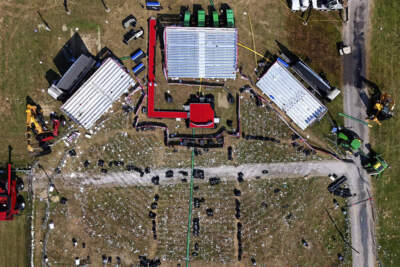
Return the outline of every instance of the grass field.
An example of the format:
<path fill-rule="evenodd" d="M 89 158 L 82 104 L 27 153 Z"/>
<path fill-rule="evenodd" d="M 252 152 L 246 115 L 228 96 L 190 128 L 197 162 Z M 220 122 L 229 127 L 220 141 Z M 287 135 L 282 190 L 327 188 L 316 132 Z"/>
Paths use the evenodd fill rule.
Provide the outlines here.
<path fill-rule="evenodd" d="M 400 119 L 397 115 L 389 121 L 385 121 L 382 126 L 373 128 L 371 132 L 373 146 L 377 153 L 381 153 L 391 166 L 380 179 L 374 181 L 379 218 L 378 225 L 378 239 L 380 260 L 383 262 L 384 266 L 398 266 L 400 261 L 400 224 L 399 220 L 400 212 L 399 208 L 400 200 L 398 192 L 400 191 L 400 182 L 398 178 L 398 174 L 400 170 L 399 160 L 400 156 L 399 144 L 400 140 L 399 132 L 400 126 Z M 388 1 L 384 0 L 376 0 L 374 3 L 371 32 L 372 36 L 370 47 L 369 72 L 367 79 L 378 85 L 381 91 L 390 93 L 398 104 L 399 100 L 400 88 L 400 70 L 399 66 L 400 58 L 399 48 L 400 38 L 399 32 L 400 22 L 400 18 L 398 15 L 400 11 L 400 2 L 393 0 Z"/>
<path fill-rule="evenodd" d="M 206 264 L 217 266 L 224 263 L 230 266 L 238 266 L 237 256 L 235 206 L 234 188 L 238 188 L 242 191 L 240 220 L 243 226 L 242 235 L 243 251 L 242 266 L 250 266 L 252 257 L 262 266 L 267 263 L 271 266 L 335 266 L 339 264 L 337 253 L 344 255 L 346 261 L 339 266 L 348 266 L 352 263 L 350 249 L 344 244 L 325 210 L 327 209 L 346 238 L 350 238 L 345 217 L 340 209 L 334 209 L 333 198 L 325 188 L 329 181 L 325 178 L 311 178 L 307 180 L 300 179 L 258 180 L 244 183 L 224 182 L 216 186 L 195 182 L 194 198 L 205 198 L 199 208 L 193 207 L 193 218 L 200 218 L 200 235 L 191 237 L 190 254 L 194 251 L 195 242 L 199 245 L 198 256 L 191 256 L 191 267 Z M 55 263 L 59 266 L 71 265 L 75 257 L 86 259 L 88 255 L 93 265 L 101 264 L 101 255 L 113 256 L 113 262 L 118 255 L 124 264 L 138 264 L 138 255 L 148 254 L 150 258 L 160 258 L 164 266 L 173 266 L 184 262 L 186 245 L 187 209 L 189 193 L 187 184 L 179 184 L 174 186 L 97 188 L 87 187 L 80 189 L 58 187 L 69 200 L 67 205 L 55 204 L 50 220 L 54 221 L 56 228 L 50 232 L 48 244 L 48 254 L 50 263 Z M 157 240 L 153 240 L 151 220 L 148 215 L 155 194 L 159 195 L 157 214 Z M 40 214 L 36 222 L 37 240 L 43 239 Z M 36 259 L 40 259 L 41 244 L 37 241 Z M 206 208 L 211 208 L 215 211 L 213 217 L 206 216 Z M 300 242 L 303 237 L 309 244 L 309 248 L 304 248 Z M 78 247 L 72 247 L 72 238 L 77 239 Z M 346 203 L 338 199 L 341 206 Z M 43 212 L 38 204 L 39 214 Z M 85 248 L 81 247 L 84 241 Z"/>
<path fill-rule="evenodd" d="M 31 245 L 28 242 L 30 233 L 26 216 L 20 216 L 13 221 L 1 222 L 0 227 L 0 233 L 2 241 L 0 244 L 1 253 L 0 254 L 0 262 L 5 266 L 15 267 L 20 266 L 29 266 L 29 260 L 28 247 Z"/>
<path fill-rule="evenodd" d="M 20 216 L 16 216 L 13 221 L 4 221 L 0 222 L 0 234 L 1 238 L 0 247 L 0 259 L 1 265 L 6 266 L 14 267 L 23 266 L 28 266 L 30 261 L 28 248 L 30 247 L 30 228 L 28 214 L 29 216 L 31 211 L 29 203 L 27 203 L 27 206 L 24 212 L 22 212 Z M 24 195 L 25 200 L 27 200 L 25 193 Z"/>

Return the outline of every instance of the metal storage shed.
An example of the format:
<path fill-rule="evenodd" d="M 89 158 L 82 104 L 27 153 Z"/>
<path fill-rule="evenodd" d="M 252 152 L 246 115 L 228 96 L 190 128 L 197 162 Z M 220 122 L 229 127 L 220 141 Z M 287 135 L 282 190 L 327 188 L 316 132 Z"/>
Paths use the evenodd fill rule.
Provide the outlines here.
<path fill-rule="evenodd" d="M 111 58 L 107 58 L 99 68 L 68 100 L 68 101 L 61 106 L 61 110 L 67 114 L 70 118 L 81 125 L 86 129 L 90 129 L 94 124 L 112 105 L 123 93 L 128 92 L 129 88 L 134 86 L 135 82 L 119 63 Z"/>
<path fill-rule="evenodd" d="M 80 81 L 85 77 L 88 72 L 92 69 L 96 62 L 94 59 L 83 54 L 72 64 L 72 65 L 68 70 L 58 82 L 57 87 L 62 90 L 67 91 L 73 90 Z"/>
<path fill-rule="evenodd" d="M 237 66 L 237 29 L 233 28 L 215 28 L 193 27 L 166 27 L 164 31 L 165 59 L 167 74 L 169 78 L 224 78 L 235 79 Z"/>
<path fill-rule="evenodd" d="M 286 113 L 288 117 L 292 119 L 303 131 L 314 122 L 321 119 L 327 111 L 327 109 L 311 92 L 307 90 L 301 82 L 294 77 L 288 69 L 289 66 L 282 60 L 278 59 L 257 83 L 256 85 L 282 110 Z"/>

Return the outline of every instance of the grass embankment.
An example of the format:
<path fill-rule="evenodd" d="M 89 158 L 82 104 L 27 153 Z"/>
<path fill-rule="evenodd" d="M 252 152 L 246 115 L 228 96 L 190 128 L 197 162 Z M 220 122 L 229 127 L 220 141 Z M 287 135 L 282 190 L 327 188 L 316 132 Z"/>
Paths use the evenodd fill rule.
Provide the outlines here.
<path fill-rule="evenodd" d="M 379 217 L 377 233 L 378 234 L 379 254 L 380 259 L 385 266 L 398 266 L 400 259 L 400 224 L 399 220 L 400 212 L 399 208 L 400 204 L 399 191 L 400 193 L 400 182 L 398 178 L 400 167 L 398 163 L 400 156 L 400 134 L 399 136 L 400 122 L 398 115 L 390 120 L 384 122 L 382 126 L 376 126 L 371 131 L 371 141 L 376 152 L 382 154 L 385 159 L 391 166 L 379 180 L 374 180 L 376 195 L 377 206 Z M 399 102 L 400 84 L 400 54 L 399 50 L 400 38 L 399 32 L 400 22 L 399 11 L 400 13 L 400 2 L 393 0 L 376 0 L 373 8 L 371 28 L 372 37 L 371 41 L 369 59 L 369 74 L 367 79 L 377 84 L 382 92 L 387 92 L 391 94 L 397 102 Z"/>

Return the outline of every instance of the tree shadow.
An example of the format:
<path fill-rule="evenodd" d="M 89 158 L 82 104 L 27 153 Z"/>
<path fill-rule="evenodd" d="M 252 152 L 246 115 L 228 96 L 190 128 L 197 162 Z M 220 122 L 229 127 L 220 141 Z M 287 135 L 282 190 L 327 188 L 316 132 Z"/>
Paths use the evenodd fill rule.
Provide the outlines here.
<path fill-rule="evenodd" d="M 373 151 L 372 147 L 370 143 L 366 144 L 365 145 L 366 149 L 367 147 L 368 153 L 366 154 L 360 153 L 360 158 L 362 165 L 369 163 L 370 159 L 371 159 L 378 155 L 378 154 L 374 149 Z"/>
<path fill-rule="evenodd" d="M 361 76 L 361 79 L 363 83 L 371 89 L 373 90 L 372 93 L 372 97 L 378 97 L 380 98 L 382 93 L 378 85 L 375 83 L 367 79 L 363 76 Z"/>
<path fill-rule="evenodd" d="M 88 49 L 78 33 L 74 33 L 74 34 L 64 45 L 56 55 L 53 60 L 53 61 L 62 77 L 65 73 L 80 55 L 84 54 L 88 56 L 92 56 L 91 55 Z"/>
<path fill-rule="evenodd" d="M 50 69 L 46 72 L 45 77 L 49 85 L 54 84 L 61 79 L 61 76 L 56 72 L 52 69 Z"/>
<path fill-rule="evenodd" d="M 279 41 L 275 40 L 276 43 L 278 47 L 280 52 L 286 55 L 291 62 L 295 62 L 299 60 L 299 57 L 293 53 L 285 46 L 281 43 Z"/>
<path fill-rule="evenodd" d="M 368 87 L 371 97 L 369 98 L 367 94 L 364 90 L 360 91 L 360 97 L 364 104 L 367 108 L 367 114 L 368 116 L 372 115 L 374 103 L 381 98 L 382 92 L 378 85 L 375 83 L 367 79 L 363 76 L 360 76 L 362 82 Z"/>
<path fill-rule="evenodd" d="M 30 96 L 26 96 L 26 104 L 33 105 L 33 106 L 37 106 L 38 109 L 41 110 L 41 106 L 34 101 Z"/>

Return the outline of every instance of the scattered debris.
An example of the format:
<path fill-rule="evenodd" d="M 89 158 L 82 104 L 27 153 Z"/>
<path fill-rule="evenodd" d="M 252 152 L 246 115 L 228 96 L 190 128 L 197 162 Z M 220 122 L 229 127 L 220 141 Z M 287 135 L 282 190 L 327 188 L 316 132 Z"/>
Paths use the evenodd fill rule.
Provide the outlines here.
<path fill-rule="evenodd" d="M 166 178 L 172 178 L 174 174 L 172 170 L 170 170 L 166 171 L 166 175 L 165 173 Z"/>
<path fill-rule="evenodd" d="M 241 196 L 241 191 L 240 190 L 235 188 L 234 191 L 234 195 L 237 196 Z"/>
<path fill-rule="evenodd" d="M 193 178 L 204 179 L 204 171 L 200 169 L 193 169 Z"/>
<path fill-rule="evenodd" d="M 303 246 L 307 248 L 309 247 L 309 246 L 308 242 L 304 239 L 302 237 L 301 241 Z"/>
<path fill-rule="evenodd" d="M 239 183 L 240 183 L 244 182 L 243 176 L 245 175 L 241 172 L 238 173 L 238 178 L 237 179 Z"/>
<path fill-rule="evenodd" d="M 218 185 L 220 183 L 221 179 L 218 177 L 211 177 L 213 178 L 209 178 L 209 181 L 210 185 Z"/>
<path fill-rule="evenodd" d="M 209 209 L 206 209 L 207 216 L 212 217 L 214 213 L 212 208 L 207 208 Z"/>

